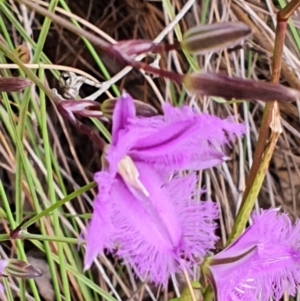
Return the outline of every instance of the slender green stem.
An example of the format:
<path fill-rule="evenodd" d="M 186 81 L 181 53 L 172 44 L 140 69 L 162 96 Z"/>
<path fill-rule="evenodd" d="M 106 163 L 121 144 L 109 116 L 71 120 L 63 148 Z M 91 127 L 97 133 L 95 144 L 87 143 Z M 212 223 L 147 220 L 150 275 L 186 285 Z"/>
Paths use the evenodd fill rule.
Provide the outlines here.
<path fill-rule="evenodd" d="M 9 285 L 8 279 L 4 278 L 3 277 L 3 282 L 5 291 L 5 295 L 7 299 L 7 301 L 14 301 L 13 295 L 11 289 Z M 0 298 L 2 294 L 1 292 L 0 296 Z"/>
<path fill-rule="evenodd" d="M 39 36 L 36 46 L 34 50 L 34 53 L 32 61 L 34 63 L 36 63 L 40 61 L 40 56 L 42 52 L 49 30 L 52 21 L 51 19 L 46 17 L 42 26 Z M 49 10 L 50 12 L 54 12 L 56 7 L 58 3 L 58 0 L 51 0 L 49 4 Z"/>

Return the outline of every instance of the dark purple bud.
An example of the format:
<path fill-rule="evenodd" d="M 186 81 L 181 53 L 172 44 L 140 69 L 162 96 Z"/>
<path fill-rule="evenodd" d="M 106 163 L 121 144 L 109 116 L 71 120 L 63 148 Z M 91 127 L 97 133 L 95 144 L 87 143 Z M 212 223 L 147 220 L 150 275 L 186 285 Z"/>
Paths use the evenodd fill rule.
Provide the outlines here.
<path fill-rule="evenodd" d="M 31 85 L 31 81 L 30 81 L 26 79 L 15 77 L 3 77 L 1 78 L 0 79 L 0 92 L 16 92 L 21 91 L 27 87 Z"/>
<path fill-rule="evenodd" d="M 237 99 L 271 101 L 276 100 L 280 102 L 294 101 L 300 98 L 300 91 L 277 84 L 245 79 L 236 78 L 232 78 L 220 73 L 193 73 L 185 76 L 183 82 L 184 86 L 188 92 L 203 95 L 219 96 L 228 99 Z"/>

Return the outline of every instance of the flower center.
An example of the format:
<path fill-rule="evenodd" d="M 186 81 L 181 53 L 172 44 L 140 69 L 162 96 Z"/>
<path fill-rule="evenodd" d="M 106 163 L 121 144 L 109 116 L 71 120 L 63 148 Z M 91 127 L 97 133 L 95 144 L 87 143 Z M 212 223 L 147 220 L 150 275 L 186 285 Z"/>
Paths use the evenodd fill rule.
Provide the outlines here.
<path fill-rule="evenodd" d="M 119 161 L 117 170 L 119 175 L 120 175 L 126 184 L 126 185 L 131 187 L 141 192 L 147 197 L 151 196 L 150 195 L 148 191 L 139 179 L 139 173 L 137 168 L 135 165 L 134 161 L 128 156 L 126 156 Z"/>

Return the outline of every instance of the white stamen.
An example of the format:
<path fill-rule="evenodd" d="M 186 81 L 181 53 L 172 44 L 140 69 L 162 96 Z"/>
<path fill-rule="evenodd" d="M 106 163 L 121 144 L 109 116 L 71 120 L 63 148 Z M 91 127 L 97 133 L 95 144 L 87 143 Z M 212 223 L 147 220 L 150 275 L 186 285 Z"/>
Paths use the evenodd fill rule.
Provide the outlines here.
<path fill-rule="evenodd" d="M 255 287 L 250 285 L 244 283 L 245 284 L 240 285 L 244 288 L 249 289 L 251 289 Z"/>
<path fill-rule="evenodd" d="M 237 287 L 235 287 L 235 290 L 242 294 L 246 293 L 244 291 Z"/>
<path fill-rule="evenodd" d="M 139 179 L 139 173 L 133 161 L 129 156 L 125 156 L 118 164 L 118 172 L 119 174 L 123 179 L 127 185 L 142 192 L 146 197 L 147 197 L 151 196 L 145 187 Z"/>
<path fill-rule="evenodd" d="M 244 281 L 248 282 L 252 282 L 256 279 L 252 278 L 249 278 Z"/>

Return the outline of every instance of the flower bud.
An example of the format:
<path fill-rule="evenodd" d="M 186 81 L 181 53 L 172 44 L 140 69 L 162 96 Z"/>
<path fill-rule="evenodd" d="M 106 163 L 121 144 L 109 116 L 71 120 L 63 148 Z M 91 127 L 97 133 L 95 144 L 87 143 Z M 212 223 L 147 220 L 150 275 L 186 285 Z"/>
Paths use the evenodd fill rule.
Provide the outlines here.
<path fill-rule="evenodd" d="M 22 63 L 26 64 L 30 63 L 31 57 L 30 52 L 26 44 L 27 43 L 23 43 L 15 48 L 14 53 L 21 61 Z"/>
<path fill-rule="evenodd" d="M 5 276 L 10 276 L 17 277 L 25 279 L 33 279 L 39 277 L 43 275 L 41 271 L 30 264 L 26 262 L 16 259 L 9 259 L 7 264 L 3 271 L 2 275 Z"/>
<path fill-rule="evenodd" d="M 103 116 L 103 114 L 99 108 L 99 103 L 94 101 L 86 100 L 75 100 L 71 99 L 69 100 L 65 100 L 61 101 L 59 105 L 62 109 L 66 111 L 71 119 L 71 120 L 75 121 L 75 115 L 77 115 L 85 117 L 91 117 L 100 118 L 100 120 Z"/>
<path fill-rule="evenodd" d="M 27 87 L 31 85 L 31 83 L 29 80 L 21 78 L 15 77 L 3 77 L 1 78 L 0 79 L 0 92 L 16 92 L 24 90 Z"/>
<path fill-rule="evenodd" d="M 250 27 L 243 23 L 239 22 L 226 22 L 224 23 L 217 23 L 205 25 L 197 26 L 193 27 L 186 32 L 185 31 L 181 45 L 182 49 L 190 53 L 195 54 L 204 54 L 211 51 L 217 51 L 221 49 L 235 46 L 246 38 L 252 33 Z"/>
<path fill-rule="evenodd" d="M 157 115 L 158 113 L 156 109 L 152 106 L 148 104 L 138 100 L 134 100 L 134 104 L 136 109 L 136 112 L 137 116 L 147 117 L 151 117 Z M 104 101 L 101 105 L 101 110 L 105 117 L 109 118 L 110 119 L 112 118 L 112 114 L 116 103 L 118 99 L 114 98 L 115 99 L 108 99 Z"/>
<path fill-rule="evenodd" d="M 227 99 L 257 100 L 268 101 L 272 101 L 276 100 L 280 102 L 294 101 L 300 98 L 300 91 L 295 90 L 278 84 L 252 80 L 228 77 L 227 75 L 217 73 L 192 73 L 184 76 L 183 85 L 188 92 L 203 95 L 218 96 Z"/>

